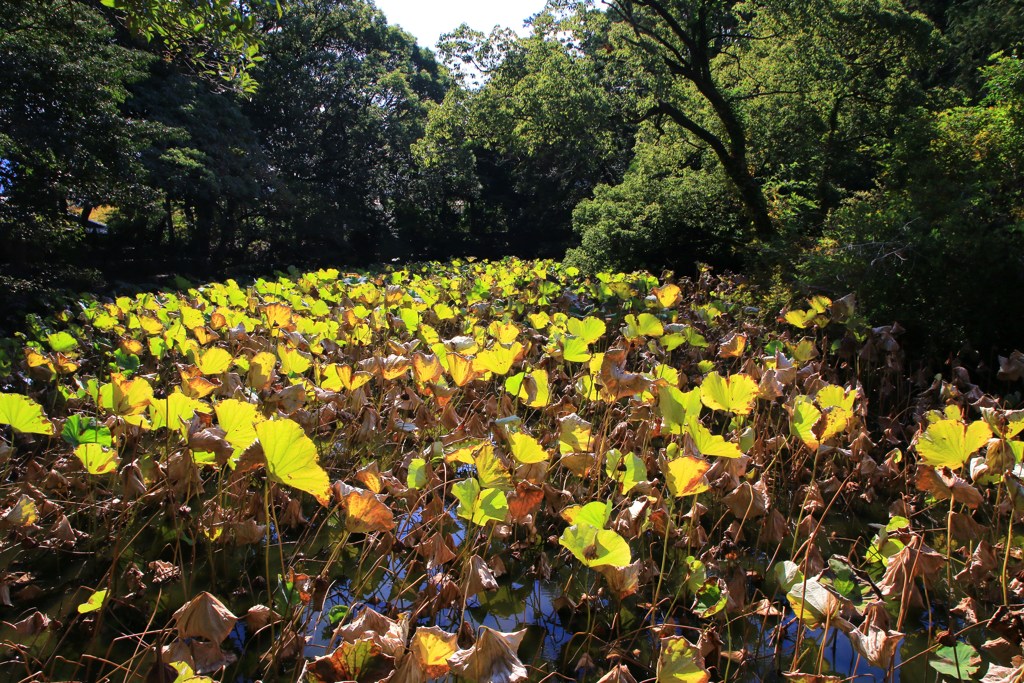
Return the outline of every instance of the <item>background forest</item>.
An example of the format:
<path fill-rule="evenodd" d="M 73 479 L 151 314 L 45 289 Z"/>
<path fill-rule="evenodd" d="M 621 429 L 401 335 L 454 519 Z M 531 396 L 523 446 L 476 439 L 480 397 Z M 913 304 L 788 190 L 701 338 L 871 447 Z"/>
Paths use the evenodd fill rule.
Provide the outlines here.
<path fill-rule="evenodd" d="M 110 0 L 6 0 L 0 20 L 0 279 L 6 315 L 19 315 L 55 291 L 154 281 L 167 273 L 199 276 L 244 274 L 292 264 L 354 266 L 459 256 L 561 257 L 584 270 L 645 268 L 691 274 L 698 262 L 741 272 L 782 297 L 817 292 L 838 296 L 855 291 L 867 317 L 879 324 L 899 320 L 927 351 L 1008 350 L 1024 336 L 1024 163 L 1024 4 L 1018 0 L 667 0 L 551 1 L 525 38 L 500 29 L 487 36 L 463 27 L 446 36 L 436 56 L 386 20 L 370 1 L 208 2 L 219 14 L 186 3 Z"/>

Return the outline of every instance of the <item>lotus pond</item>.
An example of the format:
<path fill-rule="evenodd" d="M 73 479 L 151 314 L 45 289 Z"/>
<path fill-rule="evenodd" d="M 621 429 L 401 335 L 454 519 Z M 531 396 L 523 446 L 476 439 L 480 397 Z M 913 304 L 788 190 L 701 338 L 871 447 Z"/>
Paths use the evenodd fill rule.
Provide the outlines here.
<path fill-rule="evenodd" d="M 765 312 L 761 297 L 736 278 L 659 279 L 645 273 L 583 275 L 554 261 L 457 262 L 361 275 L 330 270 L 103 300 L 88 297 L 0 344 L 0 677 L 13 681 L 488 681 L 791 681 L 813 683 L 856 679 L 1012 683 L 1024 680 L 1024 538 L 1018 525 L 1024 512 L 1024 412 L 1009 398 L 982 393 L 962 367 L 940 376 L 916 377 L 905 368 L 898 326 L 872 327 L 858 317 L 854 299 L 817 297 L 785 310 Z M 1024 356 L 1001 358 L 1001 379 L 1019 392 Z"/>

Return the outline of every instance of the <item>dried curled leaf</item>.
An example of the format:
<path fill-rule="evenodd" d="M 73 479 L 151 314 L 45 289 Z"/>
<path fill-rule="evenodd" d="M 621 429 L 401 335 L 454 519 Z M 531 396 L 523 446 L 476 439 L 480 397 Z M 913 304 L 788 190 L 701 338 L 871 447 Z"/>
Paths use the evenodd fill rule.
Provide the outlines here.
<path fill-rule="evenodd" d="M 483 625 L 477 641 L 471 648 L 459 651 L 450 657 L 448 662 L 453 672 L 473 683 L 515 683 L 528 679 L 527 670 L 518 657 L 517 651 L 526 634 L 526 630 L 508 633 L 493 630 Z"/>
<path fill-rule="evenodd" d="M 185 604 L 174 613 L 173 618 L 179 637 L 183 639 L 192 638 L 201 638 L 214 643 L 221 643 L 228 637 L 238 621 L 237 617 L 219 600 L 211 594 L 204 591 Z"/>

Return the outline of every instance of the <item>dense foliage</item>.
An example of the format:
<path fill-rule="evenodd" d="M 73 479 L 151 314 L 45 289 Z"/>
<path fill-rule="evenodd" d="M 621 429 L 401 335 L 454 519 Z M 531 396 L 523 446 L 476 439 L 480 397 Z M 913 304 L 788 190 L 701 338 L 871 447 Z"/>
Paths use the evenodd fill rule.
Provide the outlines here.
<path fill-rule="evenodd" d="M 0 280 L 11 303 L 28 287 L 98 287 L 104 279 L 140 282 L 170 272 L 210 273 L 288 265 L 368 264 L 399 259 L 479 255 L 564 256 L 583 270 L 649 268 L 692 273 L 699 262 L 740 270 L 788 297 L 854 291 L 876 320 L 898 320 L 933 355 L 976 349 L 989 364 L 1024 335 L 1022 308 L 995 294 L 1024 287 L 1020 124 L 1024 99 L 1019 51 L 1024 19 L 1018 0 L 551 0 L 523 38 L 503 29 L 485 35 L 461 26 L 442 39 L 437 57 L 387 22 L 370 0 L 233 1 L 171 2 L 164 0 L 10 0 L 0 20 Z"/>
<path fill-rule="evenodd" d="M 556 676 L 607 683 L 785 679 L 821 682 L 854 675 L 917 681 L 1019 681 L 1024 630 L 1023 540 L 1016 524 L 1024 514 L 1024 412 L 981 392 L 962 367 L 948 380 L 908 377 L 896 327 L 867 328 L 850 297 L 834 301 L 818 296 L 766 326 L 757 324 L 757 293 L 741 283 L 709 276 L 669 283 L 644 273 L 582 276 L 572 267 L 510 259 L 499 263 L 435 263 L 369 275 L 331 270 L 78 303 L 5 344 L 0 383 L 0 638 L 4 679 L 170 681 L 267 680 L 513 683 Z M 1003 359 L 1004 379 L 1021 385 L 1024 356 Z"/>

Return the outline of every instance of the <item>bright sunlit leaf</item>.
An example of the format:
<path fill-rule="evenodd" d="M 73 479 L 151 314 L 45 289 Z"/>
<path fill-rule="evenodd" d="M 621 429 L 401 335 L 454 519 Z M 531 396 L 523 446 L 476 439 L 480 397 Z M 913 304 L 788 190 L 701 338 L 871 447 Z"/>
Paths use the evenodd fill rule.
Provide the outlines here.
<path fill-rule="evenodd" d="M 700 387 L 701 397 L 702 402 L 709 408 L 733 413 L 740 416 L 747 415 L 751 412 L 756 401 L 759 391 L 758 383 L 751 377 L 745 374 L 736 374 L 726 378 L 716 372 L 711 372 L 704 380 Z"/>
<path fill-rule="evenodd" d="M 77 610 L 78 614 L 85 614 L 97 611 L 101 608 L 106 598 L 108 592 L 107 589 L 94 591 L 86 601 L 78 605 Z"/>
<path fill-rule="evenodd" d="M 75 454 L 89 473 L 95 475 L 108 474 L 117 470 L 119 463 L 119 459 L 116 450 L 106 448 L 98 443 L 84 443 L 75 448 Z"/>
<path fill-rule="evenodd" d="M 469 520 L 474 524 L 482 526 L 491 521 L 500 522 L 504 521 L 508 513 L 508 503 L 505 493 L 501 490 L 490 488 L 482 488 L 477 479 L 470 478 L 456 483 L 452 487 L 452 493 L 459 502 L 457 512 L 458 516 Z"/>
<path fill-rule="evenodd" d="M 13 429 L 21 433 L 49 435 L 53 434 L 54 430 L 53 426 L 46 417 L 41 406 L 30 398 L 19 394 L 0 394 L 0 424 L 10 425 Z"/>
<path fill-rule="evenodd" d="M 916 448 L 923 462 L 934 467 L 948 467 L 955 470 L 963 466 L 972 455 L 986 445 L 992 434 L 991 428 L 983 421 L 976 421 L 968 425 L 956 420 L 944 419 L 933 423 L 918 437 Z"/>
<path fill-rule="evenodd" d="M 525 433 L 514 433 L 509 438 L 513 457 L 519 462 L 523 464 L 532 464 L 549 460 L 549 455 L 535 438 Z"/>
<path fill-rule="evenodd" d="M 232 355 L 225 349 L 218 347 L 212 347 L 203 352 L 196 364 L 201 373 L 208 376 L 218 375 L 226 371 L 230 368 L 233 361 Z"/>
<path fill-rule="evenodd" d="M 657 673 L 657 683 L 707 683 L 710 679 L 709 673 L 705 670 L 700 651 L 684 637 L 670 637 L 661 640 L 661 652 L 658 660 Z"/>
<path fill-rule="evenodd" d="M 590 524 L 582 523 L 567 528 L 559 539 L 559 544 L 569 550 L 580 562 L 589 567 L 609 566 L 614 567 L 626 567 L 632 563 L 631 551 L 625 539 L 615 531 L 599 528 Z"/>
<path fill-rule="evenodd" d="M 664 472 L 669 490 L 674 497 L 694 496 L 709 489 L 704 477 L 711 466 L 710 462 L 687 455 L 666 462 Z"/>
<path fill-rule="evenodd" d="M 256 432 L 263 449 L 269 475 L 274 480 L 313 495 L 325 507 L 330 504 L 330 483 L 328 475 L 319 464 L 315 445 L 306 435 L 299 424 L 289 419 L 262 422 L 256 426 Z"/>

